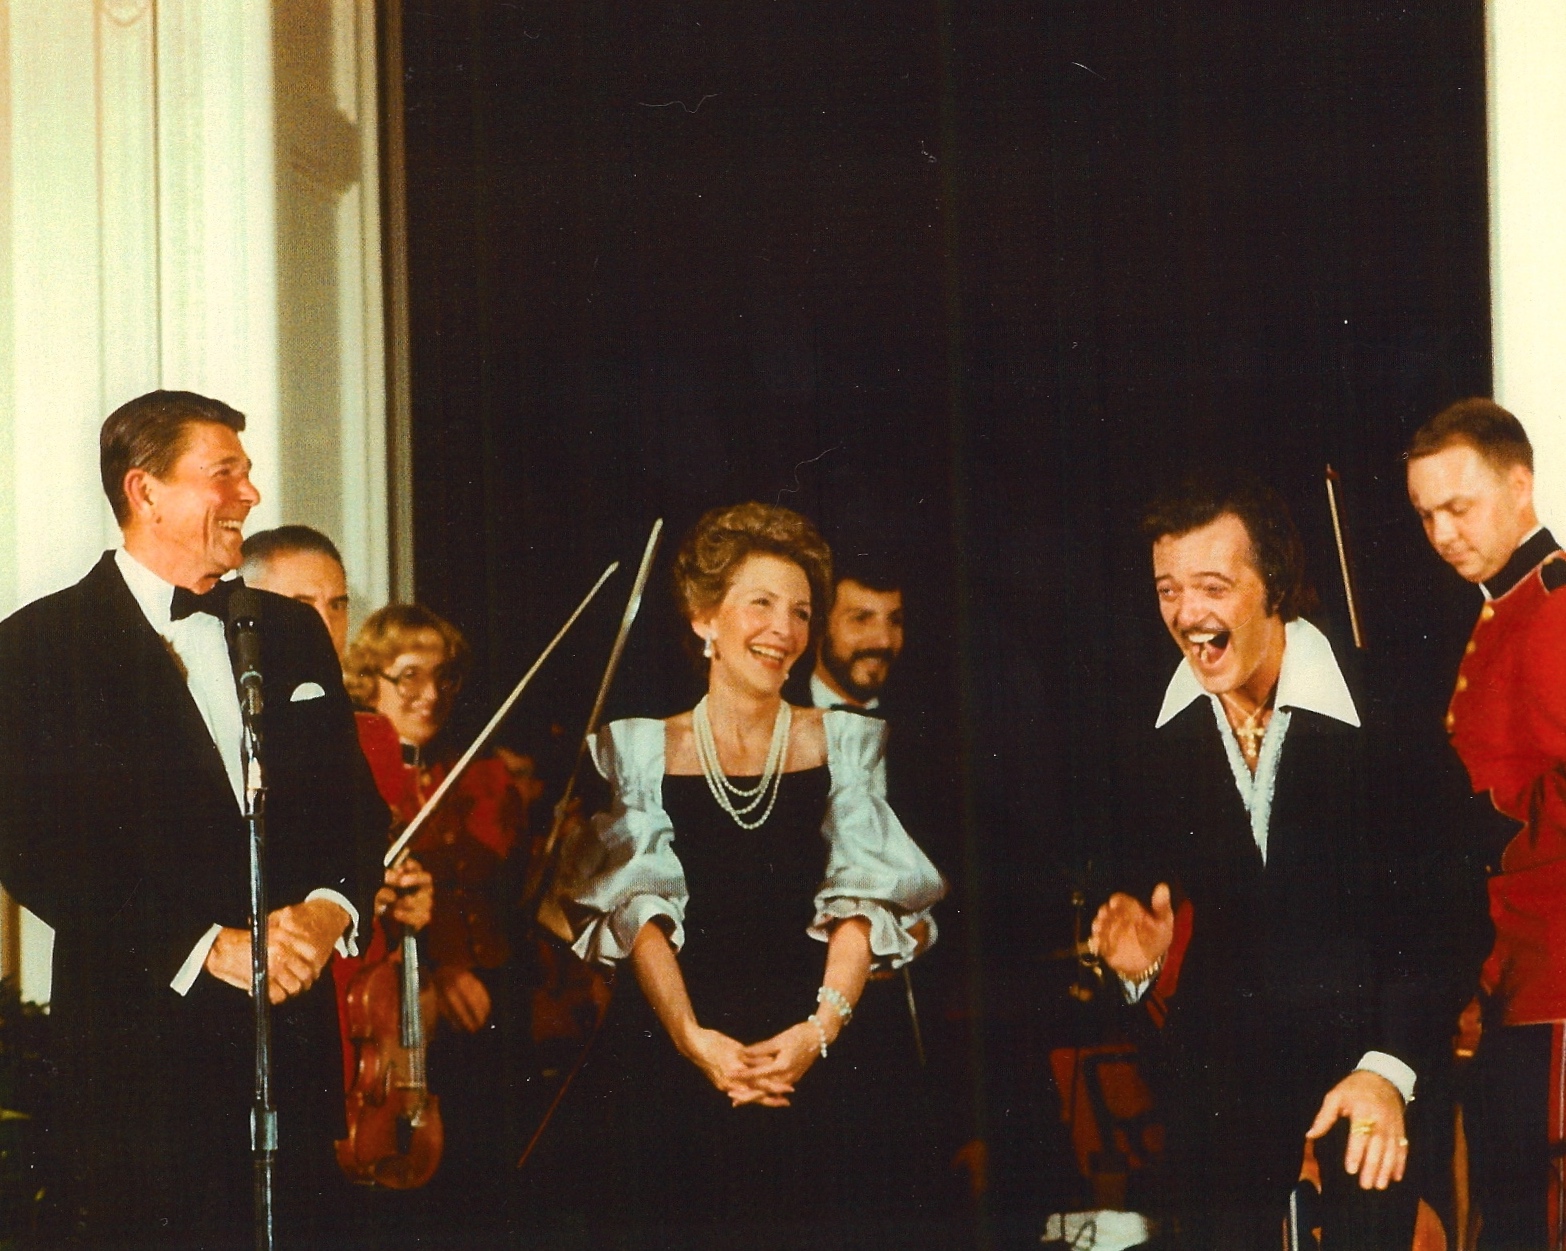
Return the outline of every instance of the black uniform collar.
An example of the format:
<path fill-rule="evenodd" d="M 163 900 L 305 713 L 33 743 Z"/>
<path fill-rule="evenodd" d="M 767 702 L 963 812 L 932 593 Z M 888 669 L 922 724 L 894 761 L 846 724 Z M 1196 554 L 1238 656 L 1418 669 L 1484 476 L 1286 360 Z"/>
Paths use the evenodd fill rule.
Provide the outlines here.
<path fill-rule="evenodd" d="M 1542 528 L 1530 538 L 1519 546 L 1502 570 L 1491 579 L 1481 584 L 1481 588 L 1488 599 L 1496 599 L 1508 593 L 1529 573 L 1560 547 L 1547 528 Z"/>

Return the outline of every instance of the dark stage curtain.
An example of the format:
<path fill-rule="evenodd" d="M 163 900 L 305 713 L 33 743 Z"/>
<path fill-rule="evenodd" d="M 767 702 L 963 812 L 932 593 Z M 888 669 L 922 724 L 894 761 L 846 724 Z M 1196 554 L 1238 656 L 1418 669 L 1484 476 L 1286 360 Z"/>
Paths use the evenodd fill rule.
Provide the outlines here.
<path fill-rule="evenodd" d="M 608 559 L 633 563 L 652 518 L 667 518 L 671 545 L 705 508 L 750 497 L 797 506 L 838 536 L 893 551 L 906 568 L 910 643 L 896 681 L 930 712 L 930 764 L 940 778 L 981 1119 L 1010 1152 L 998 1192 L 1035 1204 L 1052 1108 L 1018 1086 L 1017 1037 L 1049 1034 L 1060 994 L 1047 956 L 1069 939 L 1068 893 L 1118 819 L 1125 727 L 1150 721 L 1175 658 L 1157 617 L 1137 509 L 1182 462 L 1213 456 L 1251 463 L 1292 501 L 1334 636 L 1347 635 L 1320 471 L 1329 460 L 1343 473 L 1377 651 L 1404 668 L 1413 715 L 1439 717 L 1472 603 L 1425 545 L 1405 498 L 1398 452 L 1412 429 L 1444 402 L 1490 389 L 1482 6 L 1477 0 L 1259 5 L 1101 0 L 951 2 L 404 0 L 414 411 L 415 565 L 420 598 L 467 630 L 477 659 L 463 714 L 477 725 Z M 661 570 L 610 704 L 609 715 L 665 715 L 697 693 Z M 525 716 L 579 730 L 627 578 L 542 680 Z"/>

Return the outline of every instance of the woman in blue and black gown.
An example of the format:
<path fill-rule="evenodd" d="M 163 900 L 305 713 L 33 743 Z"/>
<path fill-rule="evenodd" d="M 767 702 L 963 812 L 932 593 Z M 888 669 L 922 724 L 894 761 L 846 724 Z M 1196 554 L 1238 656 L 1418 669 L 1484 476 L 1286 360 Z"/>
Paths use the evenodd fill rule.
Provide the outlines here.
<path fill-rule="evenodd" d="M 607 1181 L 598 1221 L 643 1246 L 916 1246 L 928 1225 L 909 1180 L 918 1174 L 900 1144 L 877 1131 L 897 1102 L 911 1097 L 902 1076 L 857 1047 L 850 1019 L 872 966 L 902 966 L 935 938 L 929 910 L 945 891 L 943 880 L 885 802 L 885 724 L 852 713 L 791 707 L 780 696 L 789 668 L 813 643 L 831 586 L 830 553 L 809 521 L 789 510 L 749 503 L 707 514 L 684 543 L 674 567 L 677 594 L 707 663 L 707 693 L 693 710 L 665 720 L 629 719 L 603 727 L 593 754 L 612 796 L 571 855 L 566 884 L 579 956 L 632 966 L 585 1083 Z"/>

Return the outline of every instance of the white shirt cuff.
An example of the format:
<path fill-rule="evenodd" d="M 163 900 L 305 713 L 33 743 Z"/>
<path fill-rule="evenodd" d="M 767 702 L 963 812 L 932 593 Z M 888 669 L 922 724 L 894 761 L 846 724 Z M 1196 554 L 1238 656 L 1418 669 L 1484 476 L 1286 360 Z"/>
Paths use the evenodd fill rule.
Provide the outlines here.
<path fill-rule="evenodd" d="M 1155 973 L 1140 981 L 1134 982 L 1126 978 L 1116 975 L 1121 984 L 1127 1004 L 1137 1004 L 1155 982 L 1159 974 Z"/>
<path fill-rule="evenodd" d="M 193 948 L 169 985 L 178 994 L 182 996 L 186 995 L 203 969 L 205 960 L 222 927 L 213 923 Z"/>
<path fill-rule="evenodd" d="M 1406 1104 L 1413 1102 L 1417 1076 L 1415 1071 L 1398 1058 L 1387 1053 L 1376 1051 L 1368 1051 L 1357 1064 L 1356 1071 L 1368 1071 L 1383 1077 L 1396 1087 Z"/>
<path fill-rule="evenodd" d="M 339 905 L 348 913 L 350 921 L 344 932 L 336 941 L 335 948 L 339 955 L 345 957 L 355 957 L 359 955 L 357 937 L 360 918 L 356 908 L 349 900 L 338 891 L 327 888 L 321 888 L 312 891 L 306 896 L 305 903 L 318 899 L 326 899 Z"/>

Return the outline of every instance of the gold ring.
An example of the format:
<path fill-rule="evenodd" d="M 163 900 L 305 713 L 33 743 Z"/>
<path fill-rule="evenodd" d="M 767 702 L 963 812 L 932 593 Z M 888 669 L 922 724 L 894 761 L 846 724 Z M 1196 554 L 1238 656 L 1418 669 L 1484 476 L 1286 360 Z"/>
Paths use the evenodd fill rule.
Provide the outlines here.
<path fill-rule="evenodd" d="M 1373 1132 L 1376 1127 L 1376 1122 L 1372 1120 L 1353 1124 L 1351 1132 L 1355 1134 L 1367 1135 Z"/>
<path fill-rule="evenodd" d="M 1409 1139 L 1406 1137 L 1399 1137 L 1399 1147 L 1407 1147 L 1409 1144 Z"/>

